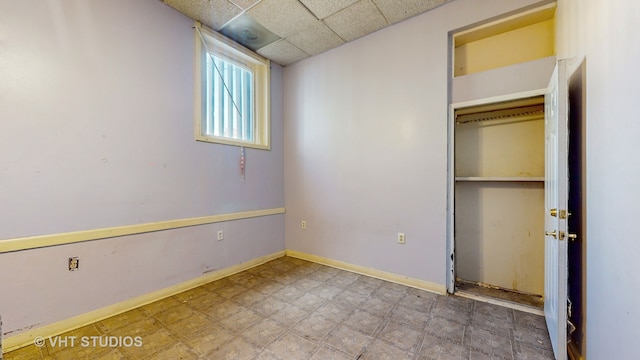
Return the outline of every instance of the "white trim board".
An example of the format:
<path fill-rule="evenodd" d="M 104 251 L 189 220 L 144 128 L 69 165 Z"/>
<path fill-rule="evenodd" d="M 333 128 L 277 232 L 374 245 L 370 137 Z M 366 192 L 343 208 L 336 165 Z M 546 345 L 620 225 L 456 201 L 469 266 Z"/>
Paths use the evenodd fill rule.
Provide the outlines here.
<path fill-rule="evenodd" d="M 285 252 L 286 256 L 292 257 L 317 263 L 375 278 L 384 280 L 403 285 L 431 292 L 442 295 L 446 295 L 446 286 L 444 285 L 392 273 L 361 266 L 322 257 L 293 250 L 287 250 Z"/>
<path fill-rule="evenodd" d="M 280 214 L 285 213 L 285 208 L 274 208 L 270 209 L 256 210 L 199 217 L 164 221 L 149 223 L 79 231 L 65 233 L 51 234 L 28 237 L 0 240 L 0 253 L 67 244 L 86 241 L 159 231 L 229 221 Z"/>
<path fill-rule="evenodd" d="M 285 256 L 285 251 L 284 250 L 257 258 L 223 269 L 208 273 L 202 276 L 149 293 L 133 298 L 99 309 L 57 322 L 27 331 L 4 339 L 3 342 L 3 352 L 9 352 L 33 344 L 34 339 L 38 337 L 47 338 L 65 333 L 122 313 L 194 288 L 205 284 L 249 269 L 265 263 L 272 260 Z"/>
<path fill-rule="evenodd" d="M 455 291 L 455 295 L 460 297 L 501 306 L 504 307 L 541 316 L 544 316 L 544 310 L 525 305 L 523 305 L 504 300 L 499 299 L 485 296 L 478 295 L 463 291 L 458 290 Z"/>

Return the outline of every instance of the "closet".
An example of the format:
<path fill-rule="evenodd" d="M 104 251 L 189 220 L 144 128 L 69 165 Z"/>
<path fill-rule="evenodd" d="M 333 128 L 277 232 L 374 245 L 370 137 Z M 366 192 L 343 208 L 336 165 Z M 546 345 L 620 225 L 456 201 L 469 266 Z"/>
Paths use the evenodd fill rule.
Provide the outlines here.
<path fill-rule="evenodd" d="M 448 292 L 496 298 L 541 308 L 544 291 L 545 269 L 544 255 L 544 174 L 545 170 L 544 139 L 544 94 L 555 65 L 555 3 L 548 3 L 538 7 L 530 8 L 451 32 L 451 86 L 449 136 L 450 140 L 449 157 L 449 250 L 451 275 L 448 279 Z"/>
<path fill-rule="evenodd" d="M 454 142 L 455 200 L 454 204 L 456 285 L 460 291 L 474 288 L 510 290 L 506 299 L 539 306 L 544 287 L 544 97 L 538 96 L 512 101 L 457 109 L 455 113 Z"/>

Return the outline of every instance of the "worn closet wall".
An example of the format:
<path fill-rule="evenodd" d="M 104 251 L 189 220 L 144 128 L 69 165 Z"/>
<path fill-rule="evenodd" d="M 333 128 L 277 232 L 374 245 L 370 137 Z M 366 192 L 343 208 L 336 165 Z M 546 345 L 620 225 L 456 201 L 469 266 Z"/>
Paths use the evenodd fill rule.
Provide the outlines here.
<path fill-rule="evenodd" d="M 240 148 L 194 141 L 193 130 L 193 21 L 156 0 L 22 1 L 0 1 L 0 240 L 188 218 L 235 212 L 283 207 L 282 69 L 274 63 L 271 77 L 272 151 L 247 150 L 246 182 L 241 181 L 239 169 Z M 198 277 L 204 273 L 284 250 L 284 214 L 265 217 L 0 254 L 0 306 L 4 338 Z M 67 271 L 68 256 L 80 256 L 80 271 Z M 216 241 L 216 230 L 225 230 L 225 241 Z"/>

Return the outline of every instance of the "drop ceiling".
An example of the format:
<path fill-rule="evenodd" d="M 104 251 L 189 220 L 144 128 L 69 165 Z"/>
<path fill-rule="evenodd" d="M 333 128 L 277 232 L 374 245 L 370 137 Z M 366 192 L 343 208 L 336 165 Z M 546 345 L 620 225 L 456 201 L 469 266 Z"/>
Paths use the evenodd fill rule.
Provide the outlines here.
<path fill-rule="evenodd" d="M 383 28 L 434 8 L 452 0 L 218 0 L 160 0 L 172 8 L 233 39 L 276 63 L 285 66 L 329 50 Z"/>

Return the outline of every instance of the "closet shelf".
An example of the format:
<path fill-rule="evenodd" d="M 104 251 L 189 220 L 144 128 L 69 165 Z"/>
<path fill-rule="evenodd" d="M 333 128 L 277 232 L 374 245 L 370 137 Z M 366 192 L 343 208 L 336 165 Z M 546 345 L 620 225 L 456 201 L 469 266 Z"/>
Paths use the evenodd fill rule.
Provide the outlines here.
<path fill-rule="evenodd" d="M 543 177 L 503 177 L 487 176 L 485 177 L 455 177 L 455 181 L 460 182 L 493 182 L 544 182 L 545 178 Z"/>

